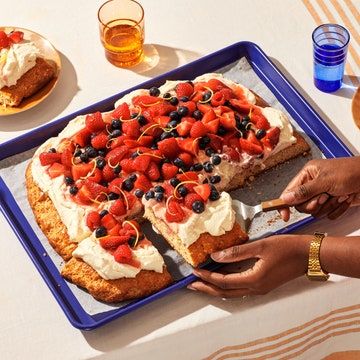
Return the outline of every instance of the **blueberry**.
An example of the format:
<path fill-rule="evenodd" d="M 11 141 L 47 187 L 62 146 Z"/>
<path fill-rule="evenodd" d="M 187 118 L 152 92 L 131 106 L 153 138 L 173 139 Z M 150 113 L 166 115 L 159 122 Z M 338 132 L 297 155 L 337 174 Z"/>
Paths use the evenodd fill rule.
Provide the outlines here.
<path fill-rule="evenodd" d="M 188 115 L 189 111 L 188 107 L 184 106 L 179 106 L 178 108 L 178 112 L 181 117 L 184 117 Z"/>
<path fill-rule="evenodd" d="M 221 124 L 218 129 L 217 135 L 222 136 L 226 134 L 226 130 Z"/>
<path fill-rule="evenodd" d="M 184 102 L 188 102 L 189 101 L 189 97 L 185 96 L 182 96 L 180 99 L 180 101 Z"/>
<path fill-rule="evenodd" d="M 51 148 L 47 151 L 50 153 L 56 153 L 56 149 L 55 148 Z"/>
<path fill-rule="evenodd" d="M 177 120 L 171 120 L 167 125 L 168 128 L 175 128 L 177 126 L 178 122 Z"/>
<path fill-rule="evenodd" d="M 140 189 L 136 189 L 134 194 L 136 194 L 134 195 L 138 198 L 142 198 L 143 194 L 144 196 L 144 191 Z"/>
<path fill-rule="evenodd" d="M 156 97 L 160 95 L 160 90 L 156 87 L 152 87 L 151 89 L 150 87 L 149 94 L 152 96 Z"/>
<path fill-rule="evenodd" d="M 82 162 L 87 162 L 88 160 L 88 154 L 84 152 L 85 153 L 81 153 L 80 158 Z"/>
<path fill-rule="evenodd" d="M 250 122 L 250 117 L 247 115 L 243 117 L 242 121 L 245 121 Z"/>
<path fill-rule="evenodd" d="M 103 158 L 98 158 L 96 161 L 96 167 L 101 170 L 105 167 L 106 163 L 105 159 Z"/>
<path fill-rule="evenodd" d="M 165 189 L 160 185 L 158 185 L 154 187 L 154 191 L 160 193 L 164 193 Z"/>
<path fill-rule="evenodd" d="M 256 133 L 256 137 L 257 139 L 261 139 L 266 135 L 266 131 L 262 129 L 259 129 Z"/>
<path fill-rule="evenodd" d="M 212 148 L 208 148 L 205 150 L 205 154 L 209 157 L 215 153 L 215 152 Z"/>
<path fill-rule="evenodd" d="M 179 135 L 176 129 L 173 129 L 170 133 L 171 136 L 175 138 L 177 138 Z"/>
<path fill-rule="evenodd" d="M 132 114 L 131 114 L 130 118 L 133 119 L 137 117 L 138 115 L 138 113 L 134 113 Z"/>
<path fill-rule="evenodd" d="M 103 237 L 107 235 L 107 231 L 106 227 L 102 226 L 99 227 L 95 230 L 95 234 L 96 238 Z"/>
<path fill-rule="evenodd" d="M 79 149 L 75 151 L 74 155 L 75 157 L 79 157 L 82 153 L 80 149 Z"/>
<path fill-rule="evenodd" d="M 173 111 L 171 112 L 170 112 L 169 116 L 171 120 L 181 121 L 180 120 L 180 116 L 178 112 L 177 111 Z"/>
<path fill-rule="evenodd" d="M 199 171 L 203 170 L 203 165 L 201 163 L 197 163 L 193 165 L 194 171 Z"/>
<path fill-rule="evenodd" d="M 100 185 L 105 186 L 103 187 L 108 187 L 108 182 L 104 180 L 102 180 L 101 182 L 100 180 Z"/>
<path fill-rule="evenodd" d="M 74 181 L 72 177 L 67 176 L 66 175 L 65 180 L 66 185 L 71 185 L 75 182 Z"/>
<path fill-rule="evenodd" d="M 163 97 L 165 99 L 169 100 L 172 96 L 169 92 L 168 92 L 164 94 Z"/>
<path fill-rule="evenodd" d="M 164 198 L 164 194 L 162 193 L 155 193 L 155 200 L 159 202 L 161 202 Z"/>
<path fill-rule="evenodd" d="M 202 182 L 202 184 L 208 184 L 209 183 L 209 179 L 207 178 L 205 178 Z"/>
<path fill-rule="evenodd" d="M 101 157 L 105 157 L 106 153 L 106 151 L 104 150 L 98 150 L 98 156 Z"/>
<path fill-rule="evenodd" d="M 121 130 L 117 129 L 116 129 L 112 131 L 111 136 L 113 138 L 115 138 L 121 136 L 122 132 L 121 134 Z"/>
<path fill-rule="evenodd" d="M 214 175 L 210 177 L 210 183 L 213 184 L 219 183 L 221 181 L 221 177 L 218 175 Z"/>
<path fill-rule="evenodd" d="M 199 141 L 199 148 L 203 150 L 205 149 L 207 145 L 211 142 L 210 138 L 207 136 L 202 137 Z"/>
<path fill-rule="evenodd" d="M 136 243 L 136 239 L 137 239 L 135 235 L 131 235 L 129 238 L 128 242 L 129 246 L 133 248 L 134 247 Z"/>
<path fill-rule="evenodd" d="M 170 104 L 174 106 L 178 105 L 179 101 L 176 97 L 172 97 L 169 101 Z"/>
<path fill-rule="evenodd" d="M 71 195 L 75 195 L 78 191 L 78 190 L 77 186 L 71 186 L 69 190 L 69 191 Z"/>
<path fill-rule="evenodd" d="M 214 154 L 211 159 L 212 164 L 215 165 L 219 165 L 221 162 L 222 161 L 220 156 L 216 154 Z"/>
<path fill-rule="evenodd" d="M 119 194 L 118 194 L 114 192 L 110 192 L 108 195 L 108 199 L 111 200 L 115 200 L 119 198 L 120 197 Z"/>
<path fill-rule="evenodd" d="M 151 149 L 155 150 L 158 149 L 158 145 L 155 143 L 154 142 L 151 146 Z"/>
<path fill-rule="evenodd" d="M 135 174 L 131 174 L 128 178 L 131 182 L 135 182 L 137 178 L 137 175 Z"/>
<path fill-rule="evenodd" d="M 136 151 L 131 154 L 131 158 L 134 159 L 139 156 L 139 153 Z"/>
<path fill-rule="evenodd" d="M 131 191 L 134 187 L 134 183 L 131 180 L 127 179 L 122 183 L 122 189 L 127 191 Z"/>
<path fill-rule="evenodd" d="M 93 158 L 97 156 L 98 156 L 98 154 L 97 150 L 96 150 L 91 146 L 87 146 L 85 149 L 85 153 L 89 156 L 87 157 Z"/>
<path fill-rule="evenodd" d="M 200 201 L 196 201 L 192 204 L 192 208 L 194 212 L 199 214 L 200 213 L 204 212 L 205 208 L 205 206 L 204 202 Z"/>
<path fill-rule="evenodd" d="M 219 193 L 215 187 L 216 186 L 211 186 L 211 190 L 209 198 L 211 201 L 215 201 L 219 199 L 220 198 L 220 194 Z"/>
<path fill-rule="evenodd" d="M 170 180 L 170 184 L 174 187 L 176 187 L 180 182 L 180 180 L 176 178 L 171 178 Z"/>
<path fill-rule="evenodd" d="M 203 96 L 202 99 L 202 101 L 206 102 L 209 101 L 212 95 L 212 92 L 208 91 L 206 91 Z"/>
<path fill-rule="evenodd" d="M 173 164 L 179 167 L 179 168 L 183 168 L 185 165 L 183 161 L 184 160 L 179 159 L 181 158 L 176 158 L 173 163 L 175 163 Z"/>
<path fill-rule="evenodd" d="M 213 165 L 209 162 L 205 162 L 203 165 L 205 171 L 209 173 L 211 173 L 213 170 Z"/>
<path fill-rule="evenodd" d="M 160 139 L 161 140 L 162 140 L 172 137 L 171 133 L 167 131 L 165 131 L 161 134 Z"/>
<path fill-rule="evenodd" d="M 120 173 L 122 169 L 120 165 L 117 165 L 113 170 L 115 174 L 119 174 Z"/>
<path fill-rule="evenodd" d="M 146 192 L 145 195 L 145 199 L 148 200 L 154 198 L 155 194 L 153 190 L 150 190 Z"/>
<path fill-rule="evenodd" d="M 100 217 L 101 218 L 102 218 L 109 213 L 108 210 L 104 210 L 106 209 L 103 210 L 99 213 Z"/>
<path fill-rule="evenodd" d="M 192 115 L 196 120 L 201 120 L 203 116 L 202 112 L 198 110 L 195 110 Z"/>
<path fill-rule="evenodd" d="M 180 185 L 177 190 L 177 191 L 181 197 L 185 197 L 188 193 L 188 191 L 186 187 L 182 185 Z"/>
<path fill-rule="evenodd" d="M 113 121 L 112 119 L 111 125 L 112 129 L 121 129 L 121 121 L 118 119 L 114 119 Z"/>
<path fill-rule="evenodd" d="M 137 120 L 140 125 L 143 126 L 147 124 L 147 122 L 146 118 L 142 115 L 140 115 Z"/>

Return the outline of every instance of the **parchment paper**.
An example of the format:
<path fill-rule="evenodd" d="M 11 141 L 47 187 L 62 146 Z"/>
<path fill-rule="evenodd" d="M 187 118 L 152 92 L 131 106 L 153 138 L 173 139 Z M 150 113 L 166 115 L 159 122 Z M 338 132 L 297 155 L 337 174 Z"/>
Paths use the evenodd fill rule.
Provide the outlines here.
<path fill-rule="evenodd" d="M 251 205 L 255 205 L 265 200 L 277 197 L 291 179 L 303 166 L 309 159 L 323 157 L 320 151 L 307 135 L 303 133 L 294 121 L 262 81 L 257 76 L 245 58 L 238 61 L 218 71 L 233 81 L 238 82 L 253 90 L 273 107 L 280 109 L 286 113 L 295 127 L 304 137 L 311 146 L 311 155 L 306 157 L 301 156 L 266 172 L 242 189 L 231 192 L 232 197 Z M 25 187 L 25 169 L 36 148 L 0 161 L 0 173 L 35 232 L 59 271 L 65 262 L 56 254 L 37 225 L 27 199 Z M 148 222 L 143 225 L 143 231 L 153 242 L 163 256 L 167 266 L 174 280 L 179 280 L 192 273 L 192 267 L 186 264 L 180 256 L 168 246 L 162 238 L 152 230 L 151 226 Z M 249 229 L 249 235 L 251 239 L 259 238 L 307 217 L 294 211 L 289 223 L 285 224 L 275 212 L 263 214 L 255 218 Z M 92 315 L 107 311 L 124 306 L 127 302 L 111 305 L 102 303 L 94 299 L 85 291 L 72 284 L 67 283 L 86 312 Z"/>

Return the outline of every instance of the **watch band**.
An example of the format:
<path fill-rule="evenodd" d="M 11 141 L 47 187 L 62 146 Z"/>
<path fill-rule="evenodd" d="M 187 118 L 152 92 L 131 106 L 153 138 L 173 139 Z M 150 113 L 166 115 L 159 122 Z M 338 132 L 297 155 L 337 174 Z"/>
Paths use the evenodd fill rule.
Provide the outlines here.
<path fill-rule="evenodd" d="M 310 244 L 309 254 L 308 267 L 307 276 L 309 280 L 321 281 L 325 281 L 329 279 L 329 274 L 323 271 L 321 267 L 320 260 L 320 249 L 322 241 L 327 234 L 319 232 L 315 232 L 314 237 Z"/>

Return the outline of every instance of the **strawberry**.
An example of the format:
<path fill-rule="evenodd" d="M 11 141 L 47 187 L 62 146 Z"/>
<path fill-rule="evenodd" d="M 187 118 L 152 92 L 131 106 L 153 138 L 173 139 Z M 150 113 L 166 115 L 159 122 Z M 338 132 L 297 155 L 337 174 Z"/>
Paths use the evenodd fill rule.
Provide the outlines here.
<path fill-rule="evenodd" d="M 213 108 L 207 103 L 205 104 L 199 102 L 195 105 L 197 105 L 197 109 L 204 114 Z"/>
<path fill-rule="evenodd" d="M 120 161 L 120 166 L 121 166 L 123 171 L 127 173 L 130 173 L 134 171 L 133 165 L 133 161 L 130 159 L 124 159 Z"/>
<path fill-rule="evenodd" d="M 134 120 L 123 122 L 122 126 L 122 130 L 124 134 L 125 134 L 131 138 L 137 139 L 139 137 L 141 133 L 140 129 L 140 125 L 137 120 L 134 119 Z"/>
<path fill-rule="evenodd" d="M 133 168 L 140 172 L 145 172 L 149 165 L 152 159 L 153 158 L 148 155 L 142 154 L 138 156 L 133 160 L 133 165 L 132 163 Z"/>
<path fill-rule="evenodd" d="M 62 152 L 61 157 L 61 163 L 66 166 L 66 167 L 71 168 L 73 164 L 72 163 L 73 153 L 68 149 L 66 149 Z"/>
<path fill-rule="evenodd" d="M 7 35 L 4 31 L 1 30 L 0 33 L 0 51 L 2 48 L 6 48 L 10 45 L 10 41 Z"/>
<path fill-rule="evenodd" d="M 108 135 L 104 134 L 105 133 L 101 133 L 95 136 L 95 137 L 91 139 L 91 145 L 96 149 L 102 149 L 106 148 L 106 146 L 108 142 Z"/>
<path fill-rule="evenodd" d="M 127 137 L 126 135 L 122 135 L 116 138 L 112 138 L 111 141 L 108 142 L 109 145 L 110 143 L 110 147 L 112 150 L 123 145 L 124 145 L 124 141 Z"/>
<path fill-rule="evenodd" d="M 169 201 L 168 204 L 166 211 L 165 217 L 168 222 L 180 222 L 185 219 L 185 214 L 179 203 L 177 201 L 171 200 L 173 201 Z"/>
<path fill-rule="evenodd" d="M 66 170 L 65 166 L 59 163 L 53 163 L 48 170 L 48 173 L 51 178 L 53 178 L 57 177 L 61 175 L 66 175 Z"/>
<path fill-rule="evenodd" d="M 208 131 L 203 122 L 199 121 L 198 121 L 194 123 L 190 131 L 190 135 L 192 138 L 196 138 L 201 137 L 207 134 Z"/>
<path fill-rule="evenodd" d="M 206 202 L 208 199 L 210 195 L 211 189 L 209 184 L 202 184 L 194 187 L 194 191 Z"/>
<path fill-rule="evenodd" d="M 93 164 L 91 163 L 82 163 L 74 165 L 73 165 L 71 169 L 73 179 L 76 181 L 82 177 L 86 177 L 90 171 L 91 172 L 93 169 Z"/>
<path fill-rule="evenodd" d="M 134 184 L 134 188 L 136 189 L 140 189 L 144 191 L 144 192 L 149 190 L 152 186 L 151 182 L 148 179 L 145 175 L 139 175 L 136 180 Z"/>
<path fill-rule="evenodd" d="M 190 193 L 185 196 L 184 203 L 185 207 L 186 207 L 191 210 L 192 208 L 192 204 L 196 201 L 203 201 L 203 199 L 199 194 L 195 193 Z"/>
<path fill-rule="evenodd" d="M 114 169 L 107 164 L 106 164 L 102 171 L 102 176 L 105 181 L 109 182 L 116 178 L 117 175 L 115 174 Z"/>
<path fill-rule="evenodd" d="M 150 246 L 152 246 L 152 242 L 147 239 L 148 238 L 144 238 L 141 240 L 139 240 L 137 245 L 136 248 L 144 248 Z"/>
<path fill-rule="evenodd" d="M 107 188 L 88 179 L 84 180 L 84 185 L 80 188 L 79 192 L 81 192 L 84 188 L 84 194 L 89 195 L 91 200 L 96 200 L 101 201 L 105 199 L 108 192 Z"/>
<path fill-rule="evenodd" d="M 221 126 L 222 124 L 224 128 L 229 130 L 233 130 L 235 128 L 236 124 L 235 115 L 233 111 L 228 111 L 230 112 L 225 112 L 221 115 L 220 120 Z"/>
<path fill-rule="evenodd" d="M 107 234 L 110 236 L 118 236 L 119 234 L 120 228 L 121 230 L 121 226 L 118 222 L 116 225 L 107 231 Z"/>
<path fill-rule="evenodd" d="M 140 146 L 150 147 L 152 145 L 153 141 L 153 136 L 145 135 L 144 135 L 139 139 L 137 140 L 139 141 L 137 141 Z"/>
<path fill-rule="evenodd" d="M 270 124 L 266 118 L 260 113 L 252 113 L 251 118 L 251 122 L 253 122 L 258 129 L 261 129 L 266 130 L 270 129 Z"/>
<path fill-rule="evenodd" d="M 171 137 L 163 140 L 157 143 L 158 147 L 158 148 L 163 155 L 167 158 L 171 159 L 175 158 L 178 154 L 180 150 L 180 149 L 177 142 L 175 138 Z"/>
<path fill-rule="evenodd" d="M 120 199 L 116 199 L 113 204 L 110 206 L 109 211 L 112 214 L 116 216 L 121 216 L 126 214 L 126 208 L 124 203 L 123 200 Z"/>
<path fill-rule="evenodd" d="M 229 101 L 232 107 L 241 112 L 247 114 L 249 113 L 251 108 L 253 105 L 246 100 L 232 99 L 229 100 Z"/>
<path fill-rule="evenodd" d="M 57 148 L 57 152 L 61 153 L 65 150 L 70 150 L 73 154 L 75 150 L 75 146 L 73 142 L 69 139 L 63 139 L 60 143 L 58 147 Z"/>
<path fill-rule="evenodd" d="M 61 160 L 61 154 L 59 153 L 44 152 L 39 155 L 39 159 L 42 166 L 50 165 L 56 162 L 60 162 Z"/>
<path fill-rule="evenodd" d="M 147 170 L 147 174 L 148 178 L 152 181 L 155 181 L 159 179 L 160 177 L 160 172 L 158 167 L 156 163 L 152 161 L 151 161 Z"/>
<path fill-rule="evenodd" d="M 274 127 L 267 131 L 267 133 L 263 139 L 261 139 L 261 141 L 264 145 L 265 146 L 271 149 L 272 149 L 276 146 L 279 141 L 280 133 L 281 132 L 279 128 L 278 127 Z"/>
<path fill-rule="evenodd" d="M 160 127 L 165 128 L 169 122 L 170 121 L 170 117 L 169 116 L 161 115 L 162 116 L 157 116 L 152 120 L 156 123 L 160 125 Z"/>
<path fill-rule="evenodd" d="M 132 102 L 133 104 L 141 107 L 145 107 L 160 103 L 161 103 L 165 101 L 160 98 L 156 97 L 147 95 L 138 95 L 140 96 L 135 96 L 132 100 Z"/>
<path fill-rule="evenodd" d="M 215 92 L 211 99 L 211 105 L 214 106 L 219 106 L 224 104 L 226 99 L 225 98 L 224 94 L 220 92 Z"/>
<path fill-rule="evenodd" d="M 97 132 L 102 130 L 105 129 L 106 124 L 104 122 L 102 118 L 102 114 L 98 111 L 93 114 L 90 114 L 86 115 L 85 122 L 85 128 L 87 129 L 91 132 Z"/>
<path fill-rule="evenodd" d="M 191 138 L 181 139 L 182 138 L 177 138 L 178 144 L 180 148 L 181 149 L 194 155 L 197 155 L 199 150 L 199 148 L 198 141 Z"/>
<path fill-rule="evenodd" d="M 198 181 L 198 174 L 194 171 L 186 171 L 188 172 L 184 172 L 178 175 L 177 177 L 181 182 L 188 181 Z"/>
<path fill-rule="evenodd" d="M 224 96 L 225 100 L 229 100 L 233 98 L 234 98 L 234 94 L 232 90 L 229 88 L 224 88 L 219 91 L 219 93 L 220 93 Z"/>
<path fill-rule="evenodd" d="M 262 154 L 263 150 L 261 145 L 258 145 L 246 139 L 242 138 L 240 138 L 239 141 L 241 149 L 242 150 L 251 155 L 257 155 Z"/>
<path fill-rule="evenodd" d="M 76 133 L 76 134 L 72 136 L 72 140 L 81 147 L 85 147 L 87 144 L 89 140 L 91 135 L 91 131 L 86 128 L 84 128 Z"/>
<path fill-rule="evenodd" d="M 202 121 L 204 124 L 212 120 L 216 119 L 217 115 L 215 114 L 214 110 L 210 108 L 209 110 L 205 112 L 202 118 Z"/>
<path fill-rule="evenodd" d="M 113 166 L 115 166 L 126 156 L 129 151 L 128 147 L 123 145 L 112 150 L 106 155 L 105 160 Z"/>
<path fill-rule="evenodd" d="M 120 190 L 122 185 L 123 179 L 121 178 L 116 178 L 110 182 L 108 186 L 109 191 L 112 192 L 119 194 L 120 194 Z"/>
<path fill-rule="evenodd" d="M 217 135 L 211 134 L 206 135 L 211 139 L 210 144 L 209 144 L 212 149 L 218 152 L 219 151 L 221 151 L 223 147 L 223 141 L 222 137 L 221 137 Z"/>
<path fill-rule="evenodd" d="M 161 116 L 169 114 L 171 111 L 175 111 L 176 109 L 176 107 L 168 103 L 165 103 L 161 102 L 149 107 L 145 110 L 144 111 L 144 116 L 148 118 L 153 119 L 158 116 Z"/>
<path fill-rule="evenodd" d="M 191 83 L 187 82 L 181 82 L 176 85 L 175 90 L 176 94 L 178 98 L 185 97 L 183 96 L 189 97 L 193 94 L 194 90 L 193 84 L 192 86 Z"/>
<path fill-rule="evenodd" d="M 229 160 L 238 161 L 240 160 L 240 155 L 238 151 L 233 148 L 227 147 L 225 147 L 224 150 L 224 154 L 225 154 L 231 159 Z"/>
<path fill-rule="evenodd" d="M 163 182 L 162 185 L 165 190 L 165 193 L 166 197 L 169 197 L 173 195 L 174 191 L 174 187 L 167 182 Z"/>
<path fill-rule="evenodd" d="M 188 112 L 190 115 L 197 109 L 196 104 L 194 101 L 190 101 L 184 102 L 180 101 L 178 106 L 186 106 L 188 108 L 189 112 Z"/>
<path fill-rule="evenodd" d="M 186 166 L 190 167 L 193 163 L 193 159 L 192 155 L 188 154 L 190 153 L 183 152 L 179 154 L 178 157 L 179 158 L 183 161 Z"/>
<path fill-rule="evenodd" d="M 11 31 L 8 36 L 9 40 L 13 43 L 19 43 L 23 40 L 24 34 L 22 31 Z"/>
<path fill-rule="evenodd" d="M 101 246 L 105 249 L 115 249 L 119 247 L 119 245 L 126 244 L 130 237 L 125 235 L 120 236 L 118 235 L 116 236 L 106 236 L 100 239 L 99 241 Z"/>
<path fill-rule="evenodd" d="M 110 214 L 106 214 L 101 220 L 101 225 L 105 227 L 106 227 L 107 230 L 111 229 L 117 225 L 118 224 L 114 217 L 109 213 Z"/>
<path fill-rule="evenodd" d="M 192 127 L 193 123 L 195 123 L 195 119 L 194 119 L 190 117 L 184 117 L 181 121 L 181 123 L 177 125 L 176 129 L 179 135 L 183 137 L 187 136 L 189 134 Z"/>
<path fill-rule="evenodd" d="M 135 220 L 130 220 L 124 224 L 123 225 L 123 229 L 129 231 L 129 230 L 131 231 L 133 230 L 133 226 L 132 225 L 134 225 L 137 229 L 139 231 L 140 231 L 140 227 L 139 223 Z M 133 224 L 131 225 L 129 223 Z"/>
<path fill-rule="evenodd" d="M 165 180 L 168 180 L 174 177 L 178 172 L 178 167 L 172 164 L 168 163 L 164 163 L 162 166 L 161 171 L 162 175 Z"/>
<path fill-rule="evenodd" d="M 124 102 L 118 106 L 116 108 L 111 114 L 112 118 L 115 119 L 130 119 L 130 110 L 128 104 Z"/>
<path fill-rule="evenodd" d="M 216 134 L 218 130 L 220 124 L 220 120 L 217 118 L 215 119 L 210 121 L 205 124 L 204 124 L 206 128 L 209 133 Z"/>
<path fill-rule="evenodd" d="M 225 88 L 228 88 L 224 83 L 217 79 L 213 78 L 209 80 L 206 85 L 208 87 L 215 92 Z"/>
<path fill-rule="evenodd" d="M 93 231 L 98 227 L 99 227 L 101 223 L 101 219 L 99 213 L 96 211 L 92 211 L 90 212 L 89 212 L 86 218 L 86 225 Z"/>
<path fill-rule="evenodd" d="M 139 268 L 141 267 L 141 263 L 137 260 L 132 257 L 132 253 L 129 245 L 128 244 L 124 244 L 119 246 L 118 246 L 113 255 L 115 260 L 120 263 L 126 264 L 134 267 Z"/>

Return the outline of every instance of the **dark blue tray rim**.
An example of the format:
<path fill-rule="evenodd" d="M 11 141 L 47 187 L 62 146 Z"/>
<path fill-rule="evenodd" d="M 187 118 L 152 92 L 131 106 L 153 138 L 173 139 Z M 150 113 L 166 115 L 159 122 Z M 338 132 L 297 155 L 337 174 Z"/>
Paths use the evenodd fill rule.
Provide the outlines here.
<path fill-rule="evenodd" d="M 138 88 L 146 88 L 160 84 L 167 79 L 182 79 L 179 74 L 188 72 L 195 73 L 195 69 L 200 68 L 198 74 L 210 71 L 203 70 L 205 65 L 226 55 L 234 53 L 232 57 L 222 63 L 218 68 L 232 63 L 241 57 L 245 55 L 255 71 L 306 133 L 316 140 L 319 147 L 327 157 L 352 156 L 351 152 L 336 135 L 332 133 L 328 126 L 289 82 L 280 71 L 256 44 L 244 41 L 236 43 L 206 56 L 133 87 L 55 121 L 42 126 L 16 138 L 0 144 L 0 160 L 40 145 L 44 140 L 60 131 L 67 123 L 77 115 L 84 114 L 98 110 L 102 111 L 109 110 L 111 105 L 120 97 Z M 29 224 L 3 180 L 0 177 L 0 204 L 1 210 L 33 262 L 55 297 L 67 317 L 74 327 L 84 330 L 91 330 L 103 325 L 142 306 L 192 282 L 196 278 L 191 275 L 158 292 L 146 298 L 134 301 L 124 307 L 92 316 L 86 313 L 77 300 L 51 260 L 48 256 L 43 256 L 45 250 Z M 314 219 L 310 217 L 279 230 L 276 234 L 292 232 L 310 222 Z M 317 128 L 315 131 L 304 119 L 314 119 L 312 125 L 316 124 Z"/>

